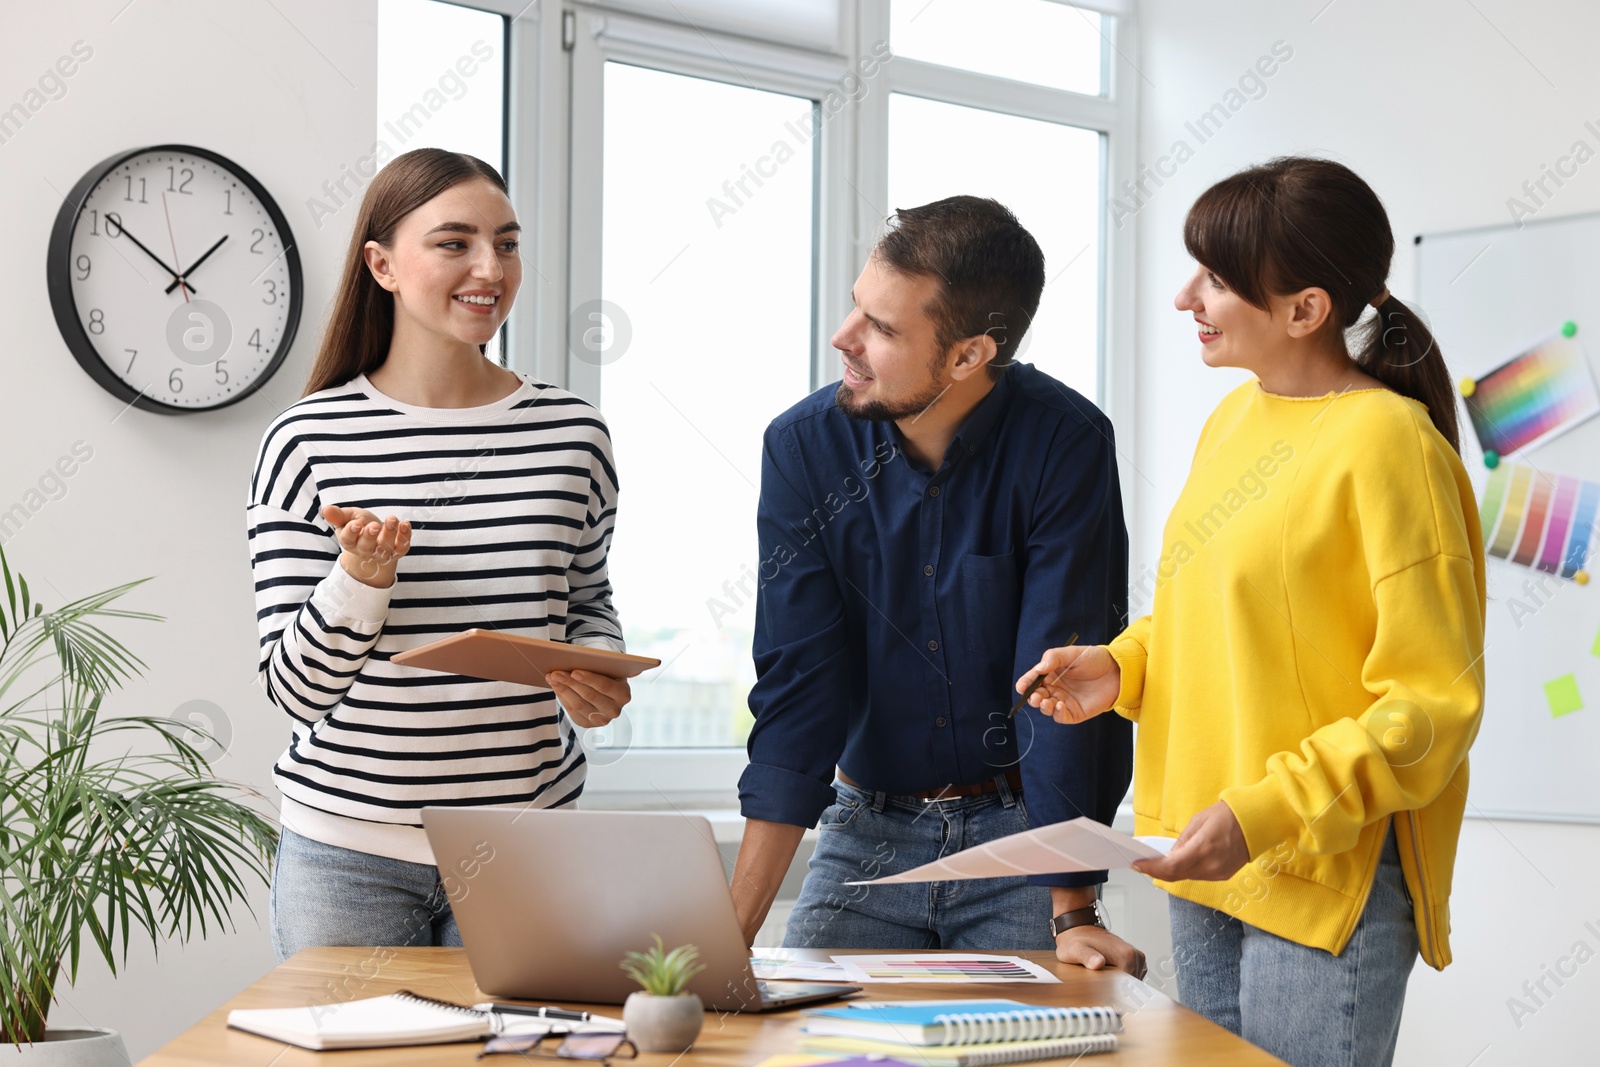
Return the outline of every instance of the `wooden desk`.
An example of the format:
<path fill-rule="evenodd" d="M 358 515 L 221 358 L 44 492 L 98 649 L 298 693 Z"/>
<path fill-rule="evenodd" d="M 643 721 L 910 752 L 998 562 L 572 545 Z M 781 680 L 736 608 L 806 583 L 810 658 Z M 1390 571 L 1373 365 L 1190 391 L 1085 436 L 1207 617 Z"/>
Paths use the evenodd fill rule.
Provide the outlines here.
<path fill-rule="evenodd" d="M 331 947 L 304 949 L 145 1060 L 140 1067 L 216 1067 L 221 1064 L 260 1067 L 336 1067 L 467 1065 L 502 1067 L 531 1061 L 510 1055 L 476 1060 L 479 1043 L 315 1053 L 225 1027 L 230 1009 L 299 1006 L 376 996 L 402 989 L 467 1004 L 489 999 L 478 992 L 463 949 L 430 947 L 386 949 Z M 1080 1066 L 1182 1064 L 1192 1067 L 1249 1067 L 1282 1063 L 1119 971 L 1094 972 L 1057 963 L 1049 952 L 1021 953 L 1060 976 L 1061 985 L 870 985 L 865 990 L 872 999 L 1004 997 L 1051 1005 L 1116 1005 L 1126 1013 L 1119 1052 L 1080 1058 Z M 800 1018 L 798 1011 L 763 1014 L 723 1014 L 708 1011 L 704 1030 L 683 1063 L 708 1067 L 748 1067 L 772 1055 L 798 1051 Z M 640 1056 L 639 1067 L 668 1067 L 680 1058 L 662 1054 Z M 584 1005 L 618 1018 L 619 1007 Z M 826 950 L 797 952 L 803 958 L 827 958 Z"/>

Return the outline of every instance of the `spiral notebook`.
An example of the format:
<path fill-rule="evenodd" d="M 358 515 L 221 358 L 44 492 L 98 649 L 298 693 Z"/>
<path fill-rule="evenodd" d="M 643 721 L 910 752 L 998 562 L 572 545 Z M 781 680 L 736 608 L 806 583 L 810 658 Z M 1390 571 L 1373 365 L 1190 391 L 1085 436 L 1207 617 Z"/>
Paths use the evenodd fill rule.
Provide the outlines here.
<path fill-rule="evenodd" d="M 802 1041 L 801 1052 L 838 1057 L 865 1057 L 881 1061 L 886 1059 L 919 1067 L 988 1067 L 992 1065 L 1070 1058 L 1092 1053 L 1116 1051 L 1119 1039 L 1115 1033 L 1034 1041 L 1003 1042 L 984 1045 L 938 1047 L 921 1047 L 855 1038 L 809 1035 Z"/>
<path fill-rule="evenodd" d="M 806 1032 L 813 1035 L 858 1038 L 910 1046 L 980 1045 L 1007 1042 L 1030 1042 L 1113 1034 L 1121 1029 L 1121 1014 L 1113 1007 L 1034 1006 L 1010 999 L 953 1001 L 943 1000 L 860 1003 L 807 1011 Z"/>
<path fill-rule="evenodd" d="M 227 1026 L 312 1050 L 355 1049 L 470 1041 L 483 1039 L 498 1031 L 497 1018 L 491 1013 L 401 990 L 395 994 L 324 1005 L 270 1009 L 235 1009 L 228 1014 Z"/>

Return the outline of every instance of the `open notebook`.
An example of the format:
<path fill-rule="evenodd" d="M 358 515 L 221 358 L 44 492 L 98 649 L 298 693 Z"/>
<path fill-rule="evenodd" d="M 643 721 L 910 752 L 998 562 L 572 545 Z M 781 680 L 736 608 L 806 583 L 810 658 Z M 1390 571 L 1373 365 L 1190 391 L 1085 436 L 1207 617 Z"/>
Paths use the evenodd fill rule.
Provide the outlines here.
<path fill-rule="evenodd" d="M 370 1048 L 475 1041 L 499 1034 L 537 1034 L 553 1029 L 622 1031 L 622 1021 L 596 1018 L 591 1023 L 576 1023 L 519 1016 L 504 1016 L 402 990 L 394 994 L 339 1003 L 290 1008 L 233 1010 L 229 1013 L 227 1026 L 312 1050 Z"/>

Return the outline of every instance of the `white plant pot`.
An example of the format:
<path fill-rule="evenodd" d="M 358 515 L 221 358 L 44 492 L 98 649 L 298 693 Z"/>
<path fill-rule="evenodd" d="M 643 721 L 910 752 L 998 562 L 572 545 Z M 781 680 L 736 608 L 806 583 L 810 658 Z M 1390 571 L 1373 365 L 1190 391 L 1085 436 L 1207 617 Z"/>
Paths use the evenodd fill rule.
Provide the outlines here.
<path fill-rule="evenodd" d="M 690 1048 L 702 1029 L 704 1018 L 704 1006 L 698 995 L 688 993 L 672 997 L 655 996 L 642 992 L 633 992 L 624 1003 L 623 1016 L 627 1034 L 641 1052 L 664 1052 L 681 1053 Z"/>
<path fill-rule="evenodd" d="M 0 1045 L 0 1065 L 22 1067 L 126 1067 L 131 1062 L 119 1033 L 108 1028 L 47 1028 L 44 1038 L 35 1044 Z"/>

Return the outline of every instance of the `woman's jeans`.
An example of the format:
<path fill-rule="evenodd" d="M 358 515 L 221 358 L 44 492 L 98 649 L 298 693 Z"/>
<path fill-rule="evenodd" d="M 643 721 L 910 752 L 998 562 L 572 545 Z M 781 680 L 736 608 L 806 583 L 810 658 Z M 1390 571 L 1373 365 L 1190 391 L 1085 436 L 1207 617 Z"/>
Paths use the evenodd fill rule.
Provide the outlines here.
<path fill-rule="evenodd" d="M 392 859 L 313 841 L 284 828 L 275 858 L 270 889 L 270 917 L 273 947 L 279 962 L 308 946 L 460 946 L 462 941 L 437 867 Z"/>
<path fill-rule="evenodd" d="M 1338 956 L 1275 936 L 1221 912 L 1170 896 L 1169 911 L 1179 996 L 1185 1006 L 1296 1067 L 1388 1067 L 1393 1058 L 1408 978 L 1418 951 L 1412 903 L 1400 865 L 1395 835 L 1391 824 L 1365 910 L 1343 952 Z"/>

